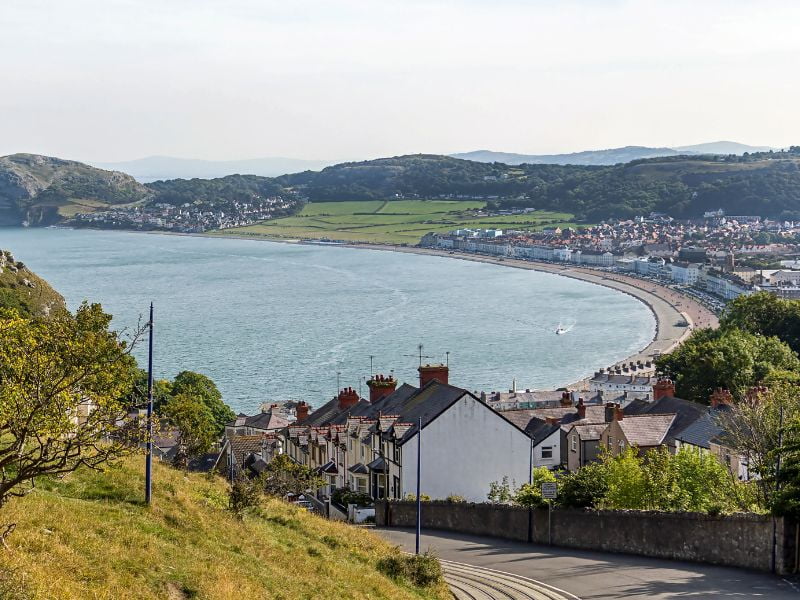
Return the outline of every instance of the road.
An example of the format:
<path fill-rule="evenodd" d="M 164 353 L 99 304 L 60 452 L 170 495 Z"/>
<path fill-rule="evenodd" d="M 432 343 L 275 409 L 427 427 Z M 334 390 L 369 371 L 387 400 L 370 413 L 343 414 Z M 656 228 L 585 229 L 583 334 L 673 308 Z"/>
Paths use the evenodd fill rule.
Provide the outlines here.
<path fill-rule="evenodd" d="M 638 599 L 658 600 L 677 599 L 707 600 L 728 598 L 769 600 L 800 599 L 800 587 L 776 576 L 746 570 L 625 555 L 593 552 L 548 547 L 446 532 L 424 532 L 421 542 L 421 549 L 432 549 L 442 559 L 521 576 L 564 591 L 567 598 L 572 594 L 583 600 Z M 413 551 L 415 533 L 411 530 L 378 528 L 376 532 L 393 543 Z"/>

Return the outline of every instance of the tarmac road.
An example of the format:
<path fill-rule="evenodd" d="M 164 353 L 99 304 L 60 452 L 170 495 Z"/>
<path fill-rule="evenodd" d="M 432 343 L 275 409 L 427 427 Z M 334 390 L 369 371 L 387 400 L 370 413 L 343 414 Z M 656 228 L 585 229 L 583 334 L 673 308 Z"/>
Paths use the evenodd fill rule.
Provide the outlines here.
<path fill-rule="evenodd" d="M 769 600 L 800 599 L 800 586 L 773 575 L 739 569 L 618 554 L 601 553 L 533 545 L 502 540 L 437 531 L 425 531 L 422 536 L 421 549 L 431 549 L 442 559 L 516 575 L 550 586 L 567 598 L 573 595 L 583 600 L 607 600 L 614 599 L 637 600 L 657 600 L 678 599 L 705 600 L 732 598 Z M 413 552 L 414 530 L 378 528 L 376 532 L 391 542 Z"/>

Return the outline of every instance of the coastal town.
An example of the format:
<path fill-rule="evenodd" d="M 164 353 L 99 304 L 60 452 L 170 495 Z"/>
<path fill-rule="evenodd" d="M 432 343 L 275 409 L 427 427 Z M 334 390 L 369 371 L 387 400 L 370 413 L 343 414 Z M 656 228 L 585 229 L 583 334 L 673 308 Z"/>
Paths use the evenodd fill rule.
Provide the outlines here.
<path fill-rule="evenodd" d="M 273 196 L 265 198 L 254 196 L 245 201 L 232 200 L 225 202 L 184 202 L 176 205 L 164 202 L 139 204 L 105 210 L 96 210 L 89 212 L 79 212 L 66 221 L 63 225 L 78 228 L 119 229 L 141 231 L 161 231 L 181 233 L 201 233 L 211 230 L 220 230 L 249 225 L 264 220 L 287 215 L 297 206 L 297 199 L 291 197 Z"/>

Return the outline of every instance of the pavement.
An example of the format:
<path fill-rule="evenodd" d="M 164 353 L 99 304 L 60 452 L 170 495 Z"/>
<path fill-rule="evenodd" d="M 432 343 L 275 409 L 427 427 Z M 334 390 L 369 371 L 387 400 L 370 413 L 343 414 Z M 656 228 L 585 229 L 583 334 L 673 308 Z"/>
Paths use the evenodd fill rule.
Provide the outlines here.
<path fill-rule="evenodd" d="M 628 600 L 643 599 L 660 600 L 689 598 L 703 600 L 731 598 L 771 600 L 800 599 L 800 585 L 770 574 L 739 569 L 619 554 L 602 553 L 534 545 L 490 538 L 435 531 L 423 531 L 421 550 L 433 550 L 441 560 L 448 580 L 448 561 L 479 569 L 467 574 L 472 581 L 484 579 L 491 587 L 495 578 L 508 583 L 508 575 L 525 578 L 516 583 L 528 581 L 527 596 L 522 592 L 492 591 L 474 592 L 460 596 L 454 587 L 456 598 L 579 598 L 583 600 L 623 599 Z M 413 552 L 415 539 L 413 530 L 376 528 L 375 532 L 394 544 Z"/>

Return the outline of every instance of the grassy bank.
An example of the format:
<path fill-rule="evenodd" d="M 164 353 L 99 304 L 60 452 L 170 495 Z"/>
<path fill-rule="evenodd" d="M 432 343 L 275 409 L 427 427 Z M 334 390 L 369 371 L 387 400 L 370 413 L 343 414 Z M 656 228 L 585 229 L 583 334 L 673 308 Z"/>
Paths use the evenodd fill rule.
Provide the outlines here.
<path fill-rule="evenodd" d="M 249 226 L 216 232 L 221 235 L 229 235 L 276 238 L 317 239 L 325 238 L 338 240 L 398 244 L 416 244 L 425 233 L 432 232 L 444 233 L 459 228 L 488 228 L 534 230 L 553 225 L 564 226 L 574 225 L 571 214 L 545 211 L 538 211 L 524 215 L 512 215 L 488 217 L 476 215 L 476 211 L 484 207 L 485 203 L 476 201 L 395 200 L 391 201 L 328 202 L 308 204 L 295 216 L 272 220 Z"/>
<path fill-rule="evenodd" d="M 367 531 L 322 519 L 277 500 L 269 500 L 240 520 L 227 510 L 226 484 L 218 478 L 184 474 L 166 466 L 154 465 L 154 503 L 151 509 L 142 504 L 143 458 L 137 456 L 106 472 L 78 471 L 62 481 L 41 481 L 36 491 L 23 498 L 13 500 L 0 510 L 0 523 L 18 523 L 9 541 L 11 552 L 0 551 L 0 598 L 85 599 L 201 598 L 205 599 L 262 598 L 288 599 L 315 598 L 446 598 L 446 589 L 420 590 L 388 578 L 376 569 L 378 561 L 396 554 L 396 550 Z"/>

